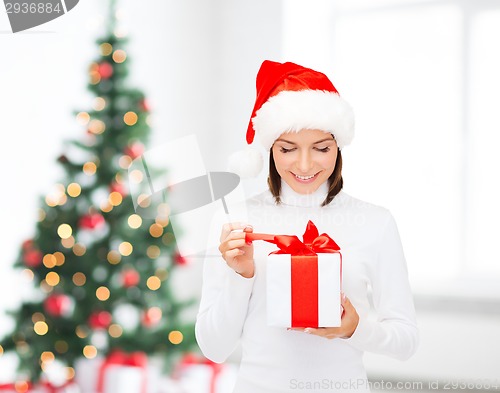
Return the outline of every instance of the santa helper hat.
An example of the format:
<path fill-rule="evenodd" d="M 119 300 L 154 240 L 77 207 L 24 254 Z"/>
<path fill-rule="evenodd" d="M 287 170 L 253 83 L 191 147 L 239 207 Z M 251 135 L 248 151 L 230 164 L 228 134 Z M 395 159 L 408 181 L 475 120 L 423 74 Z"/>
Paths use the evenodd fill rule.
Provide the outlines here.
<path fill-rule="evenodd" d="M 246 140 L 249 146 L 253 143 L 256 133 L 263 147 L 269 150 L 277 138 L 284 132 L 298 132 L 303 129 L 316 129 L 333 134 L 340 149 L 349 144 L 354 136 L 354 116 L 351 106 L 341 97 L 332 83 L 325 74 L 316 71 L 290 62 L 282 63 L 265 60 L 260 67 L 256 80 L 257 96 L 246 134 Z M 229 170 L 245 178 L 257 176 L 261 172 L 263 160 L 259 150 L 250 148 L 234 153 L 229 158 Z"/>

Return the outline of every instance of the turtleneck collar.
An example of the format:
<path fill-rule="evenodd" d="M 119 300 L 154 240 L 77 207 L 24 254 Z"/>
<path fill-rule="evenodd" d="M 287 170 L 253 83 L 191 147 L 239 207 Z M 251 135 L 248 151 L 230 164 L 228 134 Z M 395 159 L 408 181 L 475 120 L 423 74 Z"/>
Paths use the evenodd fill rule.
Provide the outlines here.
<path fill-rule="evenodd" d="M 280 195 L 281 203 L 285 205 L 291 206 L 304 207 L 320 207 L 323 202 L 328 194 L 328 182 L 326 181 L 322 184 L 319 187 L 314 193 L 310 194 L 300 194 L 296 192 L 283 180 L 281 180 L 281 190 Z"/>

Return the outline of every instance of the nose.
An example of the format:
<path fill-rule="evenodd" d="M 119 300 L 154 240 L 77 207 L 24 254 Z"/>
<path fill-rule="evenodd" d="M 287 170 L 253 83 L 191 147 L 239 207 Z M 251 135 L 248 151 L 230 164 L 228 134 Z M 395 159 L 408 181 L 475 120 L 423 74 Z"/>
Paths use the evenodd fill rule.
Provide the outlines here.
<path fill-rule="evenodd" d="M 296 165 L 300 172 L 299 174 L 309 174 L 309 172 L 313 166 L 313 161 L 310 152 L 306 151 L 302 151 L 300 154 Z"/>

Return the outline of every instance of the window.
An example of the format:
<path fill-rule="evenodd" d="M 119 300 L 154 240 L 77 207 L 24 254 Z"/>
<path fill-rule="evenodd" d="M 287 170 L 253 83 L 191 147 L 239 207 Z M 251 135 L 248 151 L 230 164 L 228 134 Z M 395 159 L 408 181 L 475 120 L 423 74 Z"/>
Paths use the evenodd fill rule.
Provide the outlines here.
<path fill-rule="evenodd" d="M 284 41 L 284 58 L 321 70 L 328 74 L 339 91 L 353 106 L 356 114 L 356 137 L 352 146 L 345 148 L 344 159 L 345 190 L 354 196 L 389 208 L 396 217 L 405 249 L 413 286 L 416 292 L 488 296 L 500 296 L 497 283 L 500 278 L 500 256 L 496 249 L 500 219 L 500 153 L 500 72 L 500 53 L 496 48 L 496 37 L 500 36 L 500 3 L 494 0 L 478 2 L 457 1 L 407 1 L 341 0 L 334 2 L 319 0 L 304 4 L 293 0 L 285 2 Z"/>

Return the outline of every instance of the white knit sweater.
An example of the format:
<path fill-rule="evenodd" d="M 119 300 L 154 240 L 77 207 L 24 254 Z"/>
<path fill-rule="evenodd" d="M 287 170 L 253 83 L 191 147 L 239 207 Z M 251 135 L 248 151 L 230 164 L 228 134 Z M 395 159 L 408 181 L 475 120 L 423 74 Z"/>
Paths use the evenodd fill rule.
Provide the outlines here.
<path fill-rule="evenodd" d="M 275 245 L 260 241 L 254 242 L 255 276 L 249 279 L 243 278 L 228 267 L 222 258 L 207 258 L 204 263 L 202 295 L 196 325 L 197 341 L 204 355 L 215 362 L 224 362 L 240 343 L 242 351 L 241 364 L 234 392 L 239 393 L 369 391 L 362 359 L 363 351 L 370 351 L 405 360 L 416 351 L 418 336 L 415 313 L 402 246 L 395 221 L 387 209 L 358 200 L 341 191 L 328 206 L 319 207 L 327 192 L 326 182 L 312 195 L 301 195 L 294 192 L 286 183 L 282 182 L 282 205 L 276 205 L 269 190 L 248 200 L 240 206 L 243 221 L 253 225 L 254 232 L 263 233 L 296 235 L 301 239 L 309 219 L 314 222 L 320 233 L 327 232 L 341 248 L 343 259 L 343 289 L 361 317 L 352 338 L 330 340 L 301 332 L 266 326 L 266 256 L 277 249 Z"/>

